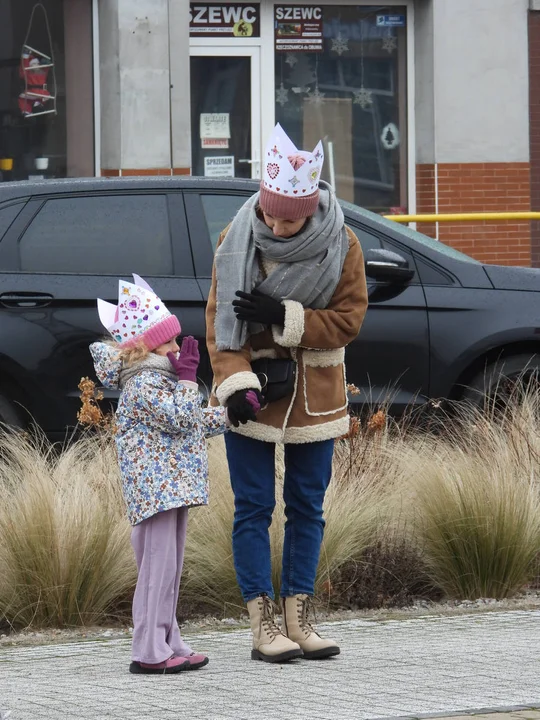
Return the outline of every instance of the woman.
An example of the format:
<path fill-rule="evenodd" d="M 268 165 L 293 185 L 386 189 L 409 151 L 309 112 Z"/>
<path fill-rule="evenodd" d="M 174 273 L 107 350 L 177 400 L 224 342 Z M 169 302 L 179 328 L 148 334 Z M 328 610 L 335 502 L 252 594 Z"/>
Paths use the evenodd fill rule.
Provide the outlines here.
<path fill-rule="evenodd" d="M 320 142 L 312 153 L 298 151 L 278 124 L 268 144 L 260 192 L 247 201 L 221 236 L 215 258 L 212 285 L 207 308 L 207 341 L 215 379 L 212 403 L 226 405 L 235 428 L 225 439 L 235 505 L 233 552 L 237 579 L 249 613 L 253 637 L 252 658 L 277 663 L 301 656 L 311 659 L 340 654 L 336 642 L 318 636 L 308 620 L 324 527 L 323 502 L 331 477 L 334 440 L 349 431 L 344 366 L 344 347 L 357 336 L 367 307 L 367 294 L 362 250 L 356 236 L 344 224 L 343 213 L 330 186 L 319 181 L 324 157 Z M 283 623 L 281 630 L 275 623 L 271 570 L 269 532 L 275 501 L 275 443 L 285 444 L 284 500 L 286 517 L 281 588 Z M 259 358 L 289 359 L 296 372 L 287 396 L 265 403 L 257 417 L 245 395 L 250 390 L 262 391 L 260 379 L 250 364 Z"/>

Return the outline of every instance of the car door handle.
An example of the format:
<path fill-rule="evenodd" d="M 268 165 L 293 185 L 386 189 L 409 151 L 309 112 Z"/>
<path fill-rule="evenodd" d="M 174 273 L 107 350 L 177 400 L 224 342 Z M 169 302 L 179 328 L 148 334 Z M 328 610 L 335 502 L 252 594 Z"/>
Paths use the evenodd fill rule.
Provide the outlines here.
<path fill-rule="evenodd" d="M 23 292 L 6 293 L 0 294 L 0 304 L 6 307 L 14 307 L 27 308 L 44 307 L 50 304 L 53 299 L 52 295 L 44 293 Z"/>

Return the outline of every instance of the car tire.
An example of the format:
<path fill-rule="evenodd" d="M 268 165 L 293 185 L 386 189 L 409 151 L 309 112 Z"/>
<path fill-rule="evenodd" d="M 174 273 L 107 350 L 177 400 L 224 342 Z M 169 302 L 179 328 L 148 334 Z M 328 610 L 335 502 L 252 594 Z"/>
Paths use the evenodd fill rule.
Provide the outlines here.
<path fill-rule="evenodd" d="M 0 425 L 3 425 L 20 429 L 24 425 L 14 403 L 2 393 L 0 393 Z"/>
<path fill-rule="evenodd" d="M 486 366 L 484 370 L 473 377 L 464 388 L 462 395 L 462 399 L 479 408 L 485 407 L 487 402 L 499 401 L 503 403 L 510 393 L 514 393 L 516 385 L 521 380 L 521 385 L 525 386 L 532 380 L 540 381 L 540 354 L 530 353 L 526 353 L 503 358 Z"/>

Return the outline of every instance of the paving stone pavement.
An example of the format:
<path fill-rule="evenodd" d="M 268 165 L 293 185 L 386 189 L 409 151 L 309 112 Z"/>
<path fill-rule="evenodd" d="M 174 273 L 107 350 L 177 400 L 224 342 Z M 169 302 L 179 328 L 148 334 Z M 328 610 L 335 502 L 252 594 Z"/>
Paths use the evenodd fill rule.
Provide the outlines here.
<path fill-rule="evenodd" d="M 206 633 L 186 638 L 199 651 L 207 652 L 212 660 L 205 669 L 168 676 L 133 676 L 127 672 L 130 656 L 130 640 L 93 641 L 34 647 L 5 648 L 0 651 L 0 717 L 10 711 L 10 720 L 118 719 L 127 720 L 250 720 L 255 717 L 284 720 L 360 720 L 378 718 L 476 713 L 486 713 L 490 709 L 508 708 L 508 720 L 540 720 L 540 714 L 530 710 L 517 714 L 518 707 L 540 707 L 540 611 L 516 611 L 464 615 L 457 617 L 428 617 L 389 621 L 355 620 L 320 625 L 322 631 L 336 639 L 342 645 L 342 656 L 324 661 L 295 661 L 287 665 L 273 665 L 250 660 L 250 636 L 246 630 Z"/>

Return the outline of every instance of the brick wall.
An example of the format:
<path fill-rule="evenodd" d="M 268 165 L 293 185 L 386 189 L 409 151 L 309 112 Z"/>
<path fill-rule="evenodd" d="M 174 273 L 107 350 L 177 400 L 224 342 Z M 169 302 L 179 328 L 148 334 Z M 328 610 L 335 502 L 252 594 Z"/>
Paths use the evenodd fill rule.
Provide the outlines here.
<path fill-rule="evenodd" d="M 530 124 L 530 154 L 531 210 L 540 211 L 540 11 L 529 11 L 529 102 Z M 531 225 L 531 258 L 533 267 L 540 267 L 540 223 L 534 221 Z"/>
<path fill-rule="evenodd" d="M 487 163 L 453 164 L 438 164 L 438 213 L 528 211 L 531 203 L 530 163 Z M 439 240 L 448 244 L 483 262 L 510 265 L 522 265 L 527 266 L 531 264 L 531 231 L 529 222 L 480 222 L 476 223 L 439 223 Z M 435 211 L 435 167 L 431 164 L 417 166 L 417 209 L 419 213 Z M 434 236 L 434 226 L 422 227 L 422 231 Z"/>

